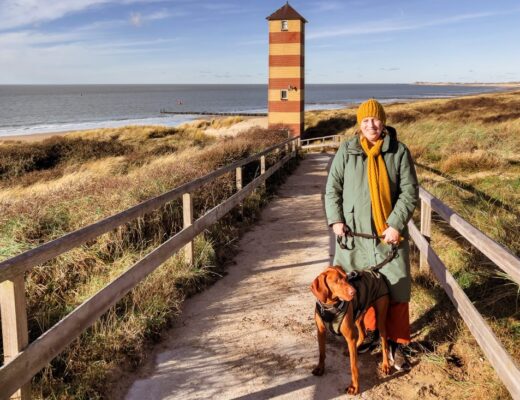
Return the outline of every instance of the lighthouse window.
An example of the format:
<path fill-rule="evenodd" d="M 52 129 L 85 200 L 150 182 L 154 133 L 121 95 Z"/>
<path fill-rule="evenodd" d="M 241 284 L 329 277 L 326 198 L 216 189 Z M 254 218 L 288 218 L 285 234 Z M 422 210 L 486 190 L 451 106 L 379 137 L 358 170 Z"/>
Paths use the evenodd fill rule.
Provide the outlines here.
<path fill-rule="evenodd" d="M 284 31 L 288 31 L 288 21 L 286 20 L 282 20 L 281 23 L 281 30 Z"/>
<path fill-rule="evenodd" d="M 281 96 L 281 100 L 288 100 L 288 90 L 284 89 L 280 91 Z"/>

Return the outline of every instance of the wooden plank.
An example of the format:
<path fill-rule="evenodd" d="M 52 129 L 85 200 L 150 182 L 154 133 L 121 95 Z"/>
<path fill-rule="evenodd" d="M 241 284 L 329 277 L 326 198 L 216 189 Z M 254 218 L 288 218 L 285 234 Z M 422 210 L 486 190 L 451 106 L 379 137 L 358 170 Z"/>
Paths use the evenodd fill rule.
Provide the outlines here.
<path fill-rule="evenodd" d="M 261 156 L 260 161 L 260 173 L 263 174 L 265 173 L 266 167 L 266 160 L 265 156 Z"/>
<path fill-rule="evenodd" d="M 158 267 L 197 235 L 221 218 L 242 201 L 257 187 L 295 155 L 289 154 L 274 165 L 264 174 L 256 178 L 245 187 L 195 221 L 192 225 L 178 233 L 139 261 L 102 289 L 43 334 L 21 352 L 10 362 L 0 368 L 0 387 L 3 391 L 0 396 L 8 396 L 26 383 L 41 369 L 62 351 L 71 342 L 90 326 L 113 305 Z"/>
<path fill-rule="evenodd" d="M 520 259 L 513 254 L 507 249 L 480 231 L 464 219 L 441 201 L 424 189 L 420 188 L 419 193 L 421 200 L 426 203 L 458 232 L 492 261 L 504 271 L 518 284 L 520 284 Z"/>
<path fill-rule="evenodd" d="M 2 332 L 4 359 L 4 364 L 8 363 L 18 355 L 28 344 L 28 333 L 25 292 L 24 276 L 20 275 L 12 280 L 6 280 L 0 284 L 0 309 L 2 324 Z M 30 398 L 30 385 L 26 383 L 23 387 L 12 394 L 11 399 L 26 400 Z"/>
<path fill-rule="evenodd" d="M 192 197 L 191 193 L 184 193 L 183 196 L 183 228 L 187 228 L 192 225 L 193 221 L 193 204 Z M 185 261 L 189 264 L 193 264 L 194 255 L 193 251 L 194 249 L 193 244 L 193 240 L 192 240 L 186 244 L 184 248 L 185 257 Z"/>
<path fill-rule="evenodd" d="M 181 196 L 183 193 L 192 192 L 218 177 L 250 162 L 257 160 L 260 156 L 265 155 L 284 146 L 297 138 L 291 138 L 272 146 L 259 153 L 219 169 L 154 198 L 145 201 L 131 208 L 102 220 L 75 231 L 4 261 L 0 262 L 0 282 L 20 275 L 29 270 L 36 265 L 41 264 L 57 256 L 118 227 L 123 224 L 146 214 Z"/>
<path fill-rule="evenodd" d="M 478 343 L 499 377 L 507 388 L 514 400 L 520 400 L 520 371 L 518 367 L 510 356 L 505 350 L 486 322 L 457 283 L 451 274 L 431 247 L 428 242 L 421 234 L 411 220 L 408 224 L 410 235 L 412 239 L 421 252 L 427 256 L 428 263 L 437 278 Z"/>
<path fill-rule="evenodd" d="M 422 235 L 426 238 L 428 242 L 430 242 L 431 236 L 431 222 L 432 212 L 431 208 L 429 204 L 421 200 L 421 221 L 420 230 Z M 429 268 L 426 257 L 426 254 L 420 252 L 420 270 L 423 272 L 428 272 Z"/>

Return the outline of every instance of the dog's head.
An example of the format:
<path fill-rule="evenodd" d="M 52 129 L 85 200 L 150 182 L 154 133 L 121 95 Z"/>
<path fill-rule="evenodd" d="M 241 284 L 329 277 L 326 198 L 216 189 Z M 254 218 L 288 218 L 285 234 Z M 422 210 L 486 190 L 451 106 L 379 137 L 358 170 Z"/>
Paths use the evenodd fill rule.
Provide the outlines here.
<path fill-rule="evenodd" d="M 343 269 L 339 266 L 333 266 L 329 267 L 319 275 L 315 279 L 311 285 L 311 290 L 318 300 L 323 303 L 328 303 L 337 299 L 351 301 L 356 293 L 356 289 L 349 283 L 347 275 Z"/>

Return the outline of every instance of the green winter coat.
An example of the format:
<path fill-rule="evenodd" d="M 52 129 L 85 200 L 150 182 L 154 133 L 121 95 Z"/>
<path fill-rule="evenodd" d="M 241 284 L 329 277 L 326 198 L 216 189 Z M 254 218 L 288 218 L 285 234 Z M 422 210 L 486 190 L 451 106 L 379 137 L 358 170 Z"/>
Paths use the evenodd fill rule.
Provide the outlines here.
<path fill-rule="evenodd" d="M 380 272 L 386 279 L 389 286 L 392 302 L 406 302 L 410 300 L 411 285 L 407 223 L 411 217 L 418 202 L 418 182 L 413 162 L 409 150 L 393 136 L 386 134 L 383 140 L 382 151 L 389 178 L 392 200 L 392 211 L 386 222 L 390 226 L 398 230 L 405 239 L 400 243 L 397 257 L 383 267 Z M 331 165 L 326 186 L 325 207 L 329 226 L 337 222 L 344 222 L 355 232 L 372 234 L 376 232 L 372 219 L 370 195 L 367 174 L 367 158 L 362 149 L 357 135 L 351 139 L 342 143 Z M 355 237 L 347 239 L 349 247 L 354 243 L 354 250 L 341 249 L 336 243 L 334 265 L 340 265 L 348 272 L 354 269 L 360 270 L 374 265 L 384 260 L 390 247 L 378 240 Z"/>

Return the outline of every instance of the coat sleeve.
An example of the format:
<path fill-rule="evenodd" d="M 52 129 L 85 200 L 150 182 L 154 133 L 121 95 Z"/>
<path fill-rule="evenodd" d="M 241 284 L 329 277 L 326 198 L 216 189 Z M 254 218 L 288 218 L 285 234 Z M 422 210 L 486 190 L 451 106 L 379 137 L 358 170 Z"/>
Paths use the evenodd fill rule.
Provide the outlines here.
<path fill-rule="evenodd" d="M 408 221 L 410 220 L 417 205 L 419 197 L 419 186 L 413 161 L 410 152 L 403 144 L 404 151 L 399 163 L 398 172 L 399 170 L 399 177 L 398 198 L 393 209 L 386 222 L 390 226 L 402 232 Z"/>
<path fill-rule="evenodd" d="M 327 179 L 325 197 L 325 209 L 329 226 L 338 222 L 345 222 L 343 211 L 343 192 L 344 174 L 346 158 L 345 159 L 346 149 L 345 150 L 346 145 L 342 144 L 338 150 L 333 160 Z"/>

